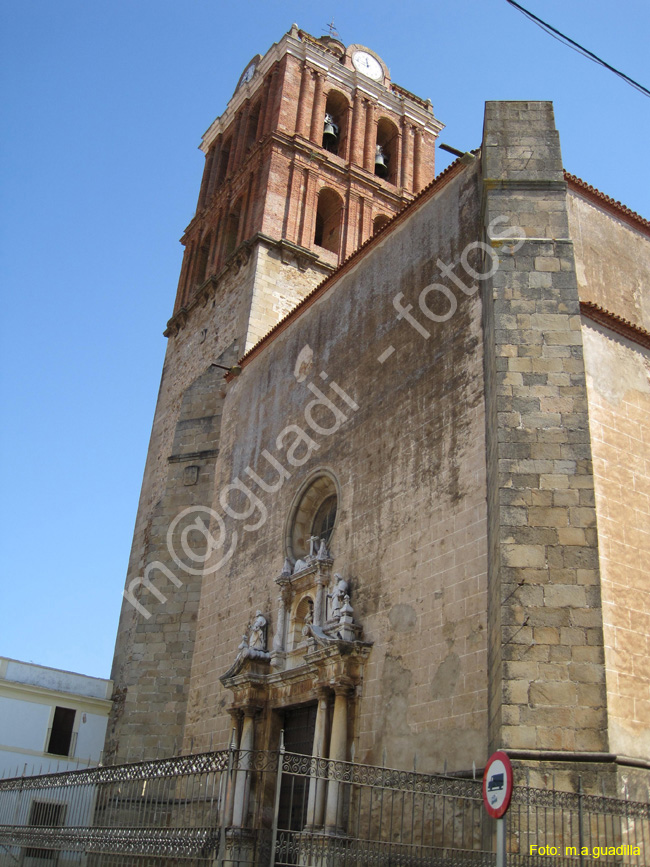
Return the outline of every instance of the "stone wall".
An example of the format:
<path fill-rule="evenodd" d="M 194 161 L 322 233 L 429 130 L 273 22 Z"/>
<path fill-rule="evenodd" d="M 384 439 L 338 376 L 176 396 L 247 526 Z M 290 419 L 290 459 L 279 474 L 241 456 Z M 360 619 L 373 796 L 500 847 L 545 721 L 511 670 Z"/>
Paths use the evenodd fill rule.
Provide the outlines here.
<path fill-rule="evenodd" d="M 552 105 L 544 102 L 487 103 L 482 154 L 486 236 L 502 233 L 488 228 L 494 217 L 506 216 L 509 226 L 519 226 L 520 242 L 492 241 L 502 260 L 492 282 L 492 297 L 486 296 L 486 334 L 493 335 L 494 344 L 487 356 L 489 456 L 490 604 L 491 746 L 520 750 L 600 751 L 608 748 L 604 664 L 595 505 L 578 291 L 566 210 L 566 191 Z"/>
<path fill-rule="evenodd" d="M 340 489 L 339 513 L 331 545 L 335 570 L 349 579 L 355 616 L 372 646 L 353 705 L 355 755 L 360 761 L 381 762 L 383 755 L 393 766 L 411 767 L 415 754 L 422 769 L 465 768 L 486 759 L 486 580 L 483 374 L 480 300 L 458 292 L 458 310 L 448 322 L 432 322 L 417 304 L 421 291 L 439 278 L 437 258 L 455 264 L 468 241 L 477 239 L 479 206 L 476 168 L 458 169 L 372 247 L 372 255 L 363 254 L 316 300 L 245 365 L 242 375 L 228 386 L 212 507 L 221 510 L 219 495 L 234 479 L 246 480 L 249 466 L 270 483 L 278 478 L 260 452 L 267 448 L 292 474 L 277 493 L 262 496 L 268 519 L 252 533 L 242 532 L 242 524 L 226 517 L 227 539 L 239 532 L 235 555 L 218 574 L 206 577 L 201 601 L 185 741 L 197 748 L 226 745 L 231 723 L 227 710 L 233 698 L 218 680 L 232 663 L 243 631 L 259 607 L 270 620 L 270 639 L 276 624 L 276 577 L 283 566 L 286 525 L 296 493 L 312 475 L 325 467 L 337 478 Z M 305 408 L 312 396 L 307 383 L 316 384 L 335 399 L 348 418 L 328 437 L 310 431 L 319 447 L 301 467 L 291 467 L 276 438 L 288 424 L 306 425 Z M 426 338 L 396 312 L 393 300 L 399 293 L 431 335 Z M 306 345 L 314 352 L 305 382 L 293 375 L 297 358 Z M 280 706 L 262 710 L 257 733 L 277 731 L 272 721 Z M 354 411 L 329 388 L 334 381 L 358 404 Z M 382 362 L 378 360 L 391 345 L 395 351 Z"/>
<path fill-rule="evenodd" d="M 582 326 L 585 354 L 594 468 L 602 589 L 610 751 L 646 760 L 650 753 L 650 475 L 648 452 L 650 440 L 650 353 L 649 349 L 584 316 Z M 575 243 L 580 299 L 593 302 L 643 328 L 650 327 L 650 295 L 647 278 L 650 271 L 650 240 L 647 232 L 634 227 L 630 222 L 574 193 L 568 197 L 570 227 Z"/>
<path fill-rule="evenodd" d="M 207 472 L 211 479 L 215 457 L 219 436 L 218 423 L 202 436 L 190 435 L 183 427 L 194 420 L 215 416 L 216 404 L 208 411 L 200 401 L 195 408 L 191 391 L 198 386 L 213 362 L 230 365 L 243 353 L 250 327 L 254 340 L 284 317 L 293 299 L 294 304 L 322 279 L 323 270 L 277 262 L 273 268 L 274 287 L 262 284 L 251 312 L 253 281 L 261 259 L 272 258 L 268 245 L 257 244 L 235 255 L 216 283 L 208 282 L 184 318 L 170 333 L 148 453 L 126 581 L 127 589 L 152 562 L 161 561 L 174 571 L 167 549 L 166 524 L 185 506 L 199 499 L 209 502 Z M 173 749 L 174 741 L 180 743 L 189 676 L 200 581 L 195 576 L 172 607 L 164 608 L 146 588 L 136 590 L 144 606 L 156 615 L 146 621 L 126 599 L 122 607 L 112 671 L 116 700 L 108 730 L 107 757 L 116 761 L 154 756 Z M 188 453 L 206 452 L 201 458 L 182 463 L 201 467 L 199 487 L 185 487 L 182 472 L 185 466 L 169 461 L 180 449 Z M 151 574 L 152 583 L 165 595 L 178 592 L 158 569 Z M 213 368 L 209 376 L 211 401 L 216 400 L 223 383 L 223 372 Z M 162 722 L 161 705 L 170 716 L 165 729 L 154 726 L 155 721 Z M 180 642 L 176 634 L 180 628 L 186 633 Z M 262 268 L 260 273 L 267 276 L 270 268 Z M 166 696 L 164 684 L 174 693 Z"/>

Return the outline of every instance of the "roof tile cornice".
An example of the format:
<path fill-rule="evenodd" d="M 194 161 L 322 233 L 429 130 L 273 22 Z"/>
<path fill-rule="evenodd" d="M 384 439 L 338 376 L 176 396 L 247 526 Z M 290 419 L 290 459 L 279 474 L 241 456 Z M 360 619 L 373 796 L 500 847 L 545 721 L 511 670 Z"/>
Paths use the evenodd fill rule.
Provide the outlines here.
<path fill-rule="evenodd" d="M 564 175 L 569 187 L 597 205 L 623 219 L 635 228 L 650 236 L 650 221 L 644 218 L 621 203 L 608 196 L 576 176 L 569 173 L 565 170 Z"/>
<path fill-rule="evenodd" d="M 634 324 L 629 320 L 614 313 L 591 301 L 580 301 L 580 309 L 582 314 L 612 331 L 629 340 L 650 350 L 650 332 L 644 328 Z"/>

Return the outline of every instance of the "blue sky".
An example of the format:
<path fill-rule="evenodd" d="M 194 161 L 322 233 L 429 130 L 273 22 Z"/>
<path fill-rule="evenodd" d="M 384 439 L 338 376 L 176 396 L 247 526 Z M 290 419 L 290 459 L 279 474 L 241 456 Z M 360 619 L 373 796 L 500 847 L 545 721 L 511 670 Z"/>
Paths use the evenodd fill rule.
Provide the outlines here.
<path fill-rule="evenodd" d="M 137 503 L 165 347 L 162 331 L 171 313 L 182 253 L 178 239 L 193 215 L 204 158 L 197 148 L 202 133 L 225 107 L 242 70 L 253 55 L 263 52 L 295 23 L 317 36 L 333 16 L 343 42 L 371 46 L 390 66 L 393 81 L 433 101 L 436 116 L 447 125 L 440 139 L 462 150 L 480 145 L 484 101 L 491 99 L 553 99 L 566 169 L 650 218 L 647 148 L 650 140 L 650 99 L 554 40 L 502 0 L 459 0 L 455 2 L 264 2 L 226 3 L 203 0 L 79 0 L 4 0 L 0 5 L 3 134 L 0 155 L 3 191 L 0 236 L 3 293 L 2 376 L 4 419 L 2 427 L 3 530 L 1 655 L 108 677 Z M 521 4 L 650 88 L 647 35 L 650 30 L 650 5 L 644 0 L 628 0 L 616 6 L 596 0 L 526 0 Z M 437 171 L 450 160 L 440 151 Z"/>

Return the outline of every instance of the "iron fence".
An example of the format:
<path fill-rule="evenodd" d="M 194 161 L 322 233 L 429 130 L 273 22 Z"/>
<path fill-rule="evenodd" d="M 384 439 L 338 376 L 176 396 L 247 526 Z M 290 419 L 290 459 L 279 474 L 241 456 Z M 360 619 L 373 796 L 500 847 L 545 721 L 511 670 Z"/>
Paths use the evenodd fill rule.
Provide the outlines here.
<path fill-rule="evenodd" d="M 286 752 L 227 750 L 126 765 L 0 780 L 0 865 L 79 867 L 213 867 L 353 867 L 437 867 L 441 865 L 495 865 L 495 825 L 482 806 L 482 781 L 315 758 Z M 583 867 L 587 864 L 650 866 L 650 809 L 647 803 L 516 786 L 507 819 L 508 866 L 517 867 Z"/>
<path fill-rule="evenodd" d="M 650 862 L 650 805 L 629 800 L 583 794 L 581 784 L 579 793 L 560 792 L 553 789 L 536 789 L 528 787 L 515 787 L 507 816 L 508 826 L 508 864 L 514 867 L 562 865 L 569 867 L 584 867 L 588 864 L 598 863 L 602 867 L 619 867 L 623 864 L 647 867 Z M 611 849 L 619 850 L 613 855 L 607 853 Z"/>
<path fill-rule="evenodd" d="M 59 865 L 139 864 L 132 856 L 146 856 L 153 859 L 172 859 L 187 864 L 211 864 L 218 845 L 218 830 L 226 793 L 226 778 L 232 770 L 232 757 L 228 750 L 199 755 L 0 781 L 0 843 L 3 847 L 0 864 L 29 863 L 56 860 Z"/>

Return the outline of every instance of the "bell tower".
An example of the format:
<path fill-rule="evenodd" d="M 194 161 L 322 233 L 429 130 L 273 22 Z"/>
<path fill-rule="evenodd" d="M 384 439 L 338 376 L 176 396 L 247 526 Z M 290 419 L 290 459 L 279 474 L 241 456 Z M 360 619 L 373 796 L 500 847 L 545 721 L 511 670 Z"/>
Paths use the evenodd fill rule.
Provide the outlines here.
<path fill-rule="evenodd" d="M 434 142 L 442 126 L 433 116 L 432 104 L 391 83 L 389 71 L 382 59 L 361 44 L 347 47 L 330 36 L 315 39 L 295 26 L 262 57 L 254 56 L 242 74 L 227 109 L 205 133 L 201 146 L 206 158 L 197 211 L 184 236 L 185 253 L 170 330 L 174 330 L 196 304 L 218 284 L 224 274 L 254 258 L 255 264 L 247 291 L 248 313 L 242 325 L 243 350 L 248 350 L 316 284 L 359 247 L 434 178 Z"/>
<path fill-rule="evenodd" d="M 197 521 L 210 519 L 199 511 L 211 501 L 224 401 L 223 372 L 283 319 L 288 312 L 434 178 L 434 142 L 442 126 L 434 117 L 431 103 L 392 83 L 384 61 L 361 44 L 346 47 L 331 36 L 316 39 L 295 26 L 262 56 L 256 55 L 245 68 L 225 112 L 212 123 L 200 144 L 206 158 L 196 213 L 182 237 L 185 250 L 173 313 L 165 332 L 168 342 L 136 520 L 111 677 L 115 684 L 114 703 L 107 734 L 105 759 L 110 763 L 172 754 L 182 742 L 202 585 L 201 567 L 182 570 L 169 538 L 177 516 L 198 510 Z"/>

